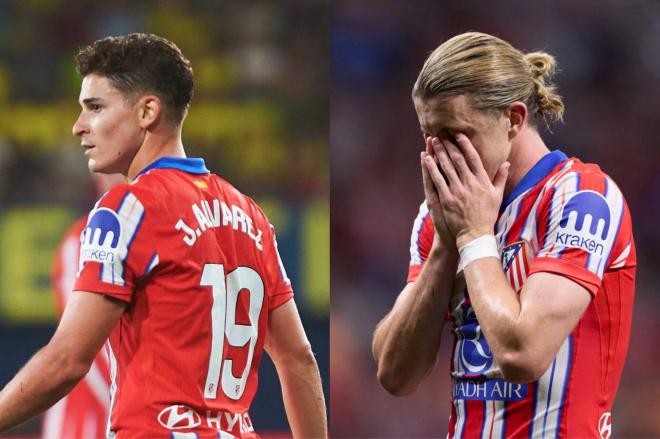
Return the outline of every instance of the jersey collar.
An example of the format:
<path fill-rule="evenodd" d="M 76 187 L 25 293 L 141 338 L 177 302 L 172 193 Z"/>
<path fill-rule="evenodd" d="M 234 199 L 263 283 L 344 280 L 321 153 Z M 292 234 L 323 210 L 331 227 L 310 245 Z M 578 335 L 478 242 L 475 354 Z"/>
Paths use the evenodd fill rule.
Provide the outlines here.
<path fill-rule="evenodd" d="M 168 157 L 162 157 L 143 169 L 137 176 L 141 175 L 153 169 L 175 169 L 194 174 L 206 174 L 210 172 L 206 167 L 203 158 L 190 158 Z"/>
<path fill-rule="evenodd" d="M 542 180 L 560 163 L 568 159 L 568 157 L 561 150 L 555 150 L 543 156 L 527 173 L 513 189 L 503 202 L 500 211 L 501 211 L 520 195 L 533 187 Z"/>

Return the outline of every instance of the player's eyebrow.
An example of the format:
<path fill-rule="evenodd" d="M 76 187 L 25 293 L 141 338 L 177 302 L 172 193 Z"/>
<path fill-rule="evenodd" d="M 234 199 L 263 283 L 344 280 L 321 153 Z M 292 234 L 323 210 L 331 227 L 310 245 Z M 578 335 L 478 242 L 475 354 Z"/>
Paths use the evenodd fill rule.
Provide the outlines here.
<path fill-rule="evenodd" d="M 450 132 L 460 132 L 464 130 L 456 128 L 445 126 L 440 127 L 437 131 L 430 129 L 430 127 L 424 127 L 420 126 L 421 131 L 424 136 L 428 136 L 437 137 L 444 133 L 451 136 Z"/>
<path fill-rule="evenodd" d="M 101 102 L 101 98 L 97 97 L 89 97 L 91 98 L 86 98 L 81 101 L 81 105 L 87 105 Z"/>
<path fill-rule="evenodd" d="M 436 136 L 435 135 L 434 131 L 431 126 L 424 125 L 420 125 L 420 129 L 424 135 Z"/>

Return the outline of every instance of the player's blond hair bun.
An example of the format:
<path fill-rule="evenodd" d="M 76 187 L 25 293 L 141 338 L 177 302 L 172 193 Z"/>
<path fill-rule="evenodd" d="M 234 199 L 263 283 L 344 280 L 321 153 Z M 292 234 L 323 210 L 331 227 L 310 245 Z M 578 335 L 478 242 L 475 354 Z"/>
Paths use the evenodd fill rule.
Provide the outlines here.
<path fill-rule="evenodd" d="M 451 38 L 433 51 L 425 61 L 413 88 L 413 96 L 426 99 L 464 94 L 472 98 L 475 106 L 480 109 L 504 109 L 513 102 L 520 101 L 525 103 L 531 117 L 528 119 L 533 126 L 538 118 L 547 121 L 562 121 L 564 108 L 561 96 L 556 91 L 556 85 L 552 82 L 556 67 L 556 61 L 552 56 L 544 52 L 523 53 L 506 42 L 494 36 L 476 32 L 468 32 Z"/>
<path fill-rule="evenodd" d="M 538 51 L 525 54 L 524 58 L 528 63 L 535 87 L 538 110 L 541 115 L 554 121 L 559 121 L 563 119 L 564 105 L 561 97 L 556 92 L 556 87 L 552 82 L 556 69 L 556 62 L 554 57 L 544 52 Z"/>

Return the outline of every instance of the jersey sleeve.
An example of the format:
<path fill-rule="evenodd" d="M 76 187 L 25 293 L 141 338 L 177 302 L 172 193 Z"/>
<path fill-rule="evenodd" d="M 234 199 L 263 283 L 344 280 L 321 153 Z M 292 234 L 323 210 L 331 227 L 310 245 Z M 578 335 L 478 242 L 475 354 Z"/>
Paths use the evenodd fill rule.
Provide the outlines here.
<path fill-rule="evenodd" d="M 127 184 L 115 187 L 100 199 L 88 216 L 88 220 L 81 236 L 79 267 L 74 290 L 91 292 L 107 295 L 129 303 L 133 300 L 134 289 L 142 274 L 147 272 L 155 251 L 155 239 L 144 225 L 144 221 L 148 214 L 143 203 L 137 196 L 133 187 Z"/>
<path fill-rule="evenodd" d="M 407 279 L 407 282 L 412 282 L 416 280 L 420 273 L 424 263 L 427 259 L 430 252 L 434 237 L 434 228 L 426 202 L 423 202 L 420 206 L 419 212 L 414 222 L 410 242 L 410 260 Z"/>
<path fill-rule="evenodd" d="M 605 270 L 609 268 L 612 254 L 616 254 L 631 241 L 631 232 L 630 221 L 623 221 L 625 212 L 625 202 L 619 189 L 608 177 L 600 172 L 571 172 L 560 179 L 549 193 L 537 220 L 539 243 L 539 249 L 528 273 L 549 272 L 562 275 L 583 286 L 594 296 L 600 288 Z"/>
<path fill-rule="evenodd" d="M 266 266 L 269 273 L 272 294 L 269 303 L 269 309 L 272 310 L 284 304 L 293 297 L 293 290 L 278 250 L 274 228 L 271 224 L 269 227 L 269 238 L 267 242 L 266 255 L 267 259 Z"/>

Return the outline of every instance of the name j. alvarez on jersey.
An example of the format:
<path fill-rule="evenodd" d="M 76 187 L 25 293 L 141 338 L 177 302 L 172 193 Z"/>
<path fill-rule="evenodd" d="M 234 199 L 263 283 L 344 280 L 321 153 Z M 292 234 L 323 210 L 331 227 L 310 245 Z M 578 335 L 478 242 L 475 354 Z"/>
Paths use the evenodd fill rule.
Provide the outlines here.
<path fill-rule="evenodd" d="M 230 227 L 234 230 L 247 234 L 255 243 L 258 250 L 262 251 L 262 230 L 258 229 L 255 235 L 253 220 L 244 210 L 234 204 L 228 205 L 224 202 L 214 198 L 212 201 L 202 200 L 198 203 L 193 203 L 191 208 L 197 221 L 197 225 L 189 225 L 183 219 L 179 219 L 175 226 L 176 230 L 183 232 L 184 236 L 182 238 L 185 244 L 191 246 L 195 244 L 198 237 L 202 235 L 207 230 L 220 227 Z"/>

